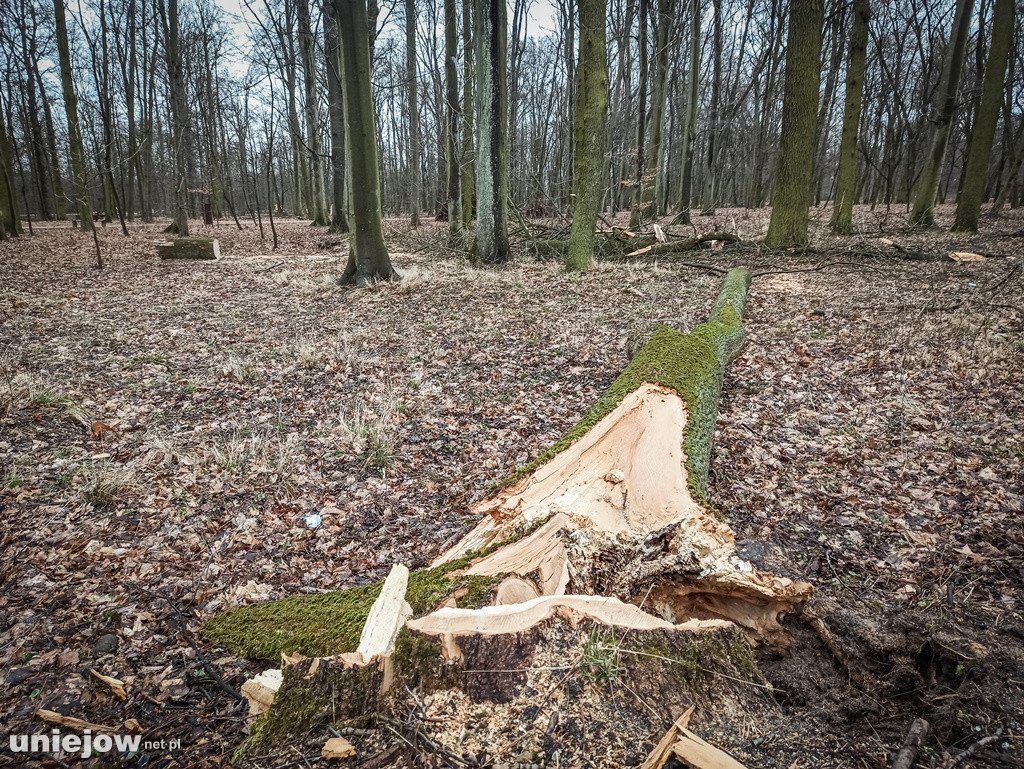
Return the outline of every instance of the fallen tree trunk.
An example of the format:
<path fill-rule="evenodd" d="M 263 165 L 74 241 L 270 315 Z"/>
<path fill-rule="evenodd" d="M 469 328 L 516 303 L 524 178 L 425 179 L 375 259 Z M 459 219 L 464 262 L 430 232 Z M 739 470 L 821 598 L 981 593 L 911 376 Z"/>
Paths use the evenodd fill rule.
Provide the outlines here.
<path fill-rule="evenodd" d="M 205 634 L 237 652 L 317 654 L 313 660 L 291 656 L 273 703 L 257 724 L 242 755 L 264 755 L 283 740 L 325 735 L 326 725 L 377 726 L 357 748 L 364 755 L 392 750 L 394 736 L 404 741 L 407 755 L 433 753 L 452 765 L 473 746 L 464 729 L 485 730 L 478 744 L 492 760 L 512 760 L 528 742 L 531 755 L 550 753 L 551 728 L 538 732 L 538 713 L 558 699 L 557 712 L 573 713 L 572 681 L 591 692 L 586 717 L 624 724 L 638 755 L 621 753 L 629 740 L 618 740 L 616 763 L 639 763 L 664 729 L 697 695 L 704 704 L 730 698 L 757 699 L 763 687 L 750 645 L 788 643 L 778 618 L 806 598 L 811 586 L 757 571 L 737 557 L 732 530 L 706 508 L 708 470 L 723 375 L 745 341 L 742 317 L 751 275 L 746 268 L 729 271 L 707 321 L 687 334 L 662 325 L 582 420 L 550 449 L 505 482 L 499 491 L 476 507 L 482 521 L 426 570 L 409 576 L 397 570 L 382 586 L 250 606 L 213 618 Z M 597 756 L 585 736 L 561 736 L 562 755 Z M 629 679 L 630 705 L 600 694 L 600 686 Z M 366 619 L 357 648 L 352 625 Z M 380 730 L 396 716 L 404 730 Z"/>
<path fill-rule="evenodd" d="M 715 231 L 697 237 L 663 240 L 655 236 L 640 236 L 619 231 L 599 233 L 600 237 L 595 239 L 594 257 L 611 260 L 622 260 L 681 253 L 697 250 L 704 244 L 717 242 L 728 243 L 741 243 L 740 237 L 734 233 Z M 541 239 L 528 239 L 529 248 L 541 259 L 563 259 L 568 250 L 568 239 Z"/>

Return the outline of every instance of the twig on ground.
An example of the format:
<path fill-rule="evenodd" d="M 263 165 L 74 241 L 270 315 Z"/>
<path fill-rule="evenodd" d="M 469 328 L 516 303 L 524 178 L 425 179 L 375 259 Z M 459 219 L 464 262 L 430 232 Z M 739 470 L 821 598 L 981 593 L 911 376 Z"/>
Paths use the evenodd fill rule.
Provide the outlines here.
<path fill-rule="evenodd" d="M 930 726 L 928 721 L 922 718 L 917 718 L 912 722 L 902 746 L 893 763 L 892 769 L 912 769 L 919 751 L 929 731 Z"/>
<path fill-rule="evenodd" d="M 959 753 L 953 756 L 942 765 L 942 769 L 952 769 L 965 761 L 972 756 L 979 750 L 997 741 L 1003 734 L 1004 728 L 1001 726 L 992 734 L 978 740 Z"/>

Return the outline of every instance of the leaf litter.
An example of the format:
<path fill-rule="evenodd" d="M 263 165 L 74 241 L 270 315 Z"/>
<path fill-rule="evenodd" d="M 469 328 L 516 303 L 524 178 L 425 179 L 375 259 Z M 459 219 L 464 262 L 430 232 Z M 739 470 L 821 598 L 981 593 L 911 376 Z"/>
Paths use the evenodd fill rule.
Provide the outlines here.
<path fill-rule="evenodd" d="M 660 260 L 601 266 L 584 276 L 565 275 L 557 265 L 529 262 L 494 271 L 433 253 L 444 226 L 387 223 L 401 283 L 357 291 L 336 286 L 345 250 L 319 228 L 280 222 L 282 248 L 270 253 L 254 232 L 217 228 L 223 259 L 201 264 L 160 264 L 152 254 L 160 227 L 136 225 L 130 238 L 101 233 L 108 270 L 89 268 L 91 244 L 62 227 L 0 246 L 0 461 L 1 466 L 0 655 L 7 687 L 0 697 L 0 718 L 11 732 L 44 732 L 37 709 L 101 724 L 135 720 L 164 739 L 181 739 L 183 753 L 148 753 L 146 766 L 226 766 L 245 729 L 244 707 L 229 694 L 266 665 L 232 658 L 198 640 L 201 623 L 221 609 L 302 592 L 313 593 L 378 581 L 397 562 L 421 567 L 473 524 L 468 510 L 495 482 L 542 451 L 574 423 L 625 365 L 632 341 L 660 321 L 688 329 L 703 320 L 717 287 L 718 276 Z M 812 271 L 897 223 L 864 211 L 862 235 L 851 239 L 816 238 L 830 255 L 778 255 L 730 246 L 702 255 L 715 266 L 746 263 L 769 273 L 753 281 L 747 315 L 748 345 L 726 377 L 712 469 L 711 499 L 736 532 L 745 558 L 764 568 L 815 583 L 817 610 L 874 690 L 854 688 L 803 622 L 790 620 L 799 653 L 760 660 L 777 702 L 759 723 L 741 725 L 697 710 L 706 736 L 753 766 L 791 766 L 795 760 L 845 767 L 852 752 L 868 766 L 882 766 L 914 716 L 924 714 L 938 724 L 936 756 L 962 748 L 1024 710 L 1024 529 L 1021 282 L 1012 259 L 926 263 L 850 257 L 848 264 Z M 904 231 L 892 236 L 909 248 L 995 253 L 1020 259 L 1020 241 L 992 229 L 974 237 Z M 748 238 L 763 232 L 764 218 L 738 211 L 699 220 L 701 232 L 728 226 Z M 1021 749 L 1015 736 L 974 756 L 997 764 Z"/>

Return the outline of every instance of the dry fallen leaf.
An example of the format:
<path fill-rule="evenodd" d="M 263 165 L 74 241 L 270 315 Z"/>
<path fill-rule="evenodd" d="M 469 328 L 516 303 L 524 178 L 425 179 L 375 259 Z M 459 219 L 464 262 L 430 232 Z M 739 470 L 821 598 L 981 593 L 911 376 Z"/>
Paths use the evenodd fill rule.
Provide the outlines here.
<path fill-rule="evenodd" d="M 332 737 L 324 745 L 321 752 L 321 757 L 327 760 L 346 758 L 355 755 L 355 748 L 349 741 L 342 737 Z"/>

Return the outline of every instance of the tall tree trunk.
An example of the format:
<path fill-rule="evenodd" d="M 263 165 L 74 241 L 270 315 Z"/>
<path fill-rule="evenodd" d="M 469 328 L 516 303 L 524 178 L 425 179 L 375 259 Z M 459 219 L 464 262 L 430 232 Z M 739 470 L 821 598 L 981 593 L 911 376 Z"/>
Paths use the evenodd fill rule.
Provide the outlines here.
<path fill-rule="evenodd" d="M 11 150 L 4 118 L 3 110 L 0 106 L 0 238 L 19 235 L 22 231 L 14 186 L 14 180 L 11 159 Z"/>
<path fill-rule="evenodd" d="M 168 73 L 170 94 L 172 129 L 172 148 L 175 172 L 174 187 L 174 230 L 181 238 L 189 235 L 185 136 L 187 128 L 188 114 L 179 38 L 178 0 L 162 0 L 161 10 L 163 14 L 166 65 Z"/>
<path fill-rule="evenodd" d="M 700 0 L 692 0 L 690 19 L 690 44 L 687 86 L 688 90 L 685 123 L 683 128 L 681 158 L 680 185 L 680 211 L 673 224 L 690 224 L 690 208 L 692 197 L 693 159 L 697 120 L 697 106 L 699 85 L 701 28 L 700 17 Z"/>
<path fill-rule="evenodd" d="M 786 57 L 781 136 L 772 201 L 772 213 L 765 244 L 771 248 L 801 247 L 808 243 L 809 208 L 812 190 L 812 181 L 821 62 L 823 0 L 791 0 Z"/>
<path fill-rule="evenodd" d="M 722 0 L 714 0 L 713 53 L 713 68 L 711 88 L 710 127 L 707 138 L 704 189 L 701 211 L 701 215 L 714 215 L 716 209 L 718 192 L 717 185 L 717 155 L 721 130 L 721 95 L 723 35 L 722 28 Z"/>
<path fill-rule="evenodd" d="M 93 228 L 83 141 L 78 117 L 77 96 L 74 89 L 65 13 L 64 0 L 54 0 L 56 38 L 60 65 L 60 71 L 68 130 L 71 162 L 75 184 L 75 192 L 82 229 L 87 232 Z"/>
<path fill-rule="evenodd" d="M 1009 199 L 1024 159 L 1024 121 L 1017 128 L 1015 141 L 1009 151 L 1011 155 L 1002 181 L 1002 185 L 997 193 L 990 212 L 992 216 L 998 216 Z"/>
<path fill-rule="evenodd" d="M 415 0 L 405 0 L 406 68 L 406 88 L 408 107 L 408 150 L 410 221 L 412 227 L 418 227 L 420 223 L 420 200 L 422 192 L 418 98 L 418 73 L 416 55 L 416 19 Z"/>
<path fill-rule="evenodd" d="M 985 72 L 981 99 L 971 138 L 970 146 L 963 173 L 963 183 L 957 207 L 953 229 L 957 231 L 976 231 L 987 180 L 989 161 L 1002 99 L 1007 62 L 1014 29 L 1014 0 L 995 0 L 992 22 L 992 33 L 991 44 Z"/>
<path fill-rule="evenodd" d="M 473 56 L 473 0 L 462 0 L 463 73 L 462 128 L 461 186 L 462 204 L 461 208 L 463 229 L 469 229 L 472 225 L 474 214 L 475 172 L 473 84 L 475 71 Z"/>
<path fill-rule="evenodd" d="M 579 59 L 576 88 L 572 222 L 566 264 L 567 271 L 587 270 L 591 265 L 597 217 L 600 208 L 603 190 L 604 155 L 608 102 L 608 80 L 606 22 L 606 0 L 578 0 L 579 16 Z"/>
<path fill-rule="evenodd" d="M 942 173 L 952 120 L 958 104 L 958 87 L 970 32 L 970 24 L 974 0 L 957 0 L 956 11 L 944 59 L 941 79 L 935 97 L 932 120 L 934 124 L 931 147 L 918 181 L 910 223 L 916 226 L 933 226 L 935 205 Z"/>
<path fill-rule="evenodd" d="M 831 229 L 836 234 L 849 234 L 853 233 L 852 212 L 856 194 L 856 169 L 858 136 L 861 117 L 870 13 L 870 0 L 854 0 L 852 9 L 853 17 L 850 36 L 846 80 L 845 105 Z"/>
<path fill-rule="evenodd" d="M 294 58 L 294 44 L 290 34 L 286 34 L 284 29 L 278 29 L 278 38 L 284 57 L 284 70 L 282 76 L 287 86 L 287 104 L 288 126 L 292 158 L 291 180 L 294 214 L 301 217 L 308 215 L 310 202 L 308 169 L 298 113 L 296 92 L 297 84 L 297 76 Z"/>
<path fill-rule="evenodd" d="M 51 185 L 55 216 L 59 220 L 66 220 L 66 201 L 52 110 L 46 91 L 44 82 L 38 68 L 35 68 L 44 114 L 44 119 L 47 135 L 47 147 L 51 177 Z"/>
<path fill-rule="evenodd" d="M 354 234 L 350 239 L 350 261 L 342 280 L 364 287 L 378 280 L 391 280 L 398 277 L 392 266 L 384 240 L 381 217 L 380 183 L 374 107 L 370 76 L 369 28 L 365 0 L 336 0 L 343 63 L 346 128 L 351 189 L 360 193 L 352 196 Z"/>
<path fill-rule="evenodd" d="M 306 139 L 308 143 L 310 190 L 309 211 L 313 225 L 323 226 L 328 224 L 325 202 L 323 166 L 321 159 L 322 146 L 317 92 L 316 73 L 314 62 L 314 44 L 310 14 L 309 0 L 296 0 L 297 12 L 300 56 L 303 73 L 306 131 Z"/>
<path fill-rule="evenodd" d="M 815 156 L 814 165 L 814 204 L 819 205 L 824 195 L 823 188 L 826 176 L 826 158 L 831 139 L 831 117 L 841 68 L 845 20 L 840 5 L 829 14 L 833 19 L 830 32 L 830 53 L 818 112 Z"/>
<path fill-rule="evenodd" d="M 510 257 L 507 223 L 507 65 L 506 58 L 507 36 L 507 12 L 505 0 L 475 0 L 476 116 L 476 155 L 477 229 L 474 250 L 475 258 L 486 263 L 506 262 Z"/>
<path fill-rule="evenodd" d="M 446 203 L 447 207 L 449 238 L 454 244 L 463 228 L 460 192 L 460 161 L 458 141 L 459 109 L 460 109 L 457 71 L 458 39 L 456 0 L 444 0 L 445 76 L 445 98 L 444 111 Z"/>
<path fill-rule="evenodd" d="M 21 51 L 25 75 L 23 96 L 29 132 L 25 139 L 29 154 L 29 163 L 36 188 L 39 218 L 45 220 L 51 220 L 53 203 L 51 184 L 51 178 L 45 142 L 39 116 L 40 111 L 36 87 L 38 59 L 35 36 L 36 27 L 34 6 L 26 7 L 22 5 L 21 12 L 27 16 L 20 25 Z"/>
<path fill-rule="evenodd" d="M 646 155 L 644 172 L 641 182 L 639 213 L 639 222 L 656 218 L 660 214 L 659 205 L 663 176 L 661 172 L 663 139 L 668 87 L 668 70 L 669 36 L 672 23 L 673 0 L 657 0 L 657 19 L 653 65 L 653 83 L 649 119 L 649 140 L 646 145 Z"/>
<path fill-rule="evenodd" d="M 341 64 L 337 17 L 333 0 L 323 0 L 323 17 L 325 40 L 326 73 L 328 88 L 328 109 L 331 140 L 332 194 L 331 232 L 344 233 L 349 231 L 348 214 L 346 198 L 346 182 L 347 172 L 346 159 L 343 92 L 341 78 Z"/>
<path fill-rule="evenodd" d="M 636 158 L 631 226 L 637 227 L 641 223 L 640 208 L 640 200 L 645 170 L 646 156 L 647 103 L 649 82 L 649 54 L 648 50 L 649 0 L 639 0 L 638 17 L 638 61 L 639 75 L 636 140 Z"/>

